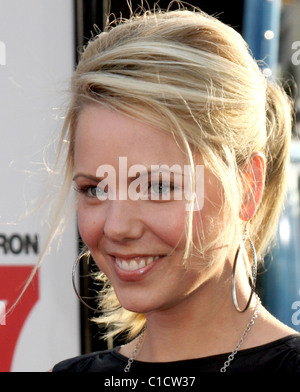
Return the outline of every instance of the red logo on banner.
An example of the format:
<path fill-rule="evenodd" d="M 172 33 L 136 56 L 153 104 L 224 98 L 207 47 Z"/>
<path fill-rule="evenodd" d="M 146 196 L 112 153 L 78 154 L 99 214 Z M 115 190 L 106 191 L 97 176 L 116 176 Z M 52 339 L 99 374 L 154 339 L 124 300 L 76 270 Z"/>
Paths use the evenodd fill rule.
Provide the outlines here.
<path fill-rule="evenodd" d="M 11 367 L 16 345 L 24 324 L 29 314 L 39 297 L 38 273 L 36 273 L 33 279 L 14 310 L 5 316 L 6 313 L 19 297 L 34 267 L 32 266 L 8 266 L 0 266 L 0 345 L 1 349 L 0 364 L 0 372 L 7 372 L 11 371 Z"/>

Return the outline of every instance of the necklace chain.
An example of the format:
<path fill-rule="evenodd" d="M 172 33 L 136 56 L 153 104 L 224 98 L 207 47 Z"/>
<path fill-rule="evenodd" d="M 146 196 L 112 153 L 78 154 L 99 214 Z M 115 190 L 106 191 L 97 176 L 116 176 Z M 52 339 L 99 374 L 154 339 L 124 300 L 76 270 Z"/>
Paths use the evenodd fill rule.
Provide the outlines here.
<path fill-rule="evenodd" d="M 223 367 L 220 370 L 220 372 L 226 372 L 226 370 L 230 365 L 231 362 L 234 358 L 239 349 L 243 343 L 251 328 L 254 324 L 259 312 L 259 307 L 261 303 L 260 299 L 256 294 L 256 306 L 254 312 L 241 337 L 239 341 L 236 346 L 232 352 L 228 357 L 228 358 L 224 363 Z"/>
<path fill-rule="evenodd" d="M 260 299 L 256 294 L 256 304 L 253 315 L 252 316 L 243 333 L 239 341 L 232 352 L 224 363 L 222 369 L 221 367 L 220 372 L 226 372 L 227 369 L 230 365 L 238 351 L 242 345 L 251 328 L 254 324 L 257 317 L 258 317 L 259 309 L 261 303 Z M 124 367 L 124 372 L 129 372 L 131 368 L 131 366 L 135 359 L 141 345 L 143 341 L 146 328 L 146 326 L 144 326 L 139 336 L 138 342 L 137 343 L 131 355 L 125 368 Z"/>
<path fill-rule="evenodd" d="M 145 329 L 146 331 L 146 326 L 144 326 L 139 336 L 139 339 L 136 345 L 134 350 L 131 355 L 125 368 L 124 367 L 124 372 L 129 372 L 132 364 L 134 361 L 138 351 L 142 343 L 144 337 Z"/>

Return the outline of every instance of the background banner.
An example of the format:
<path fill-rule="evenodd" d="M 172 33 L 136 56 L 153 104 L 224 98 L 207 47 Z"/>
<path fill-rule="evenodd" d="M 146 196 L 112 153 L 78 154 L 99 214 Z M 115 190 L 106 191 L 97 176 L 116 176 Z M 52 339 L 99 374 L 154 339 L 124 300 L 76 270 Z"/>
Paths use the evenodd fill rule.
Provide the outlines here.
<path fill-rule="evenodd" d="M 80 353 L 80 320 L 78 300 L 73 291 L 71 280 L 72 265 L 77 256 L 77 231 L 75 219 L 71 220 L 64 234 L 59 248 L 55 247 L 47 254 L 38 272 L 13 311 L 6 315 L 7 310 L 15 303 L 39 258 L 50 227 L 42 224 L 43 208 L 32 213 L 27 212 L 33 208 L 33 201 L 38 200 L 42 193 L 47 194 L 44 158 L 44 149 L 59 134 L 62 123 L 62 105 L 66 103 L 66 91 L 74 65 L 74 13 L 72 0 L 0 0 L 0 182 L 1 186 L 0 203 L 0 371 L 47 371 L 58 361 Z M 47 154 L 47 160 L 53 158 L 54 147 Z"/>

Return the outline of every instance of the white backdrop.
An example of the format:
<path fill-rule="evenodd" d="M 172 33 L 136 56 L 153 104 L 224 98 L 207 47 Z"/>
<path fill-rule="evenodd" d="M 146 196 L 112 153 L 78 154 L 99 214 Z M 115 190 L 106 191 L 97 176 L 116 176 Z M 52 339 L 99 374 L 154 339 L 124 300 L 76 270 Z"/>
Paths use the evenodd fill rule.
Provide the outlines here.
<path fill-rule="evenodd" d="M 44 241 L 47 235 L 47 227 L 41 226 L 41 218 L 43 211 L 22 218 L 27 208 L 31 206 L 31 201 L 39 196 L 44 189 L 43 168 L 42 164 L 44 147 L 60 130 L 62 124 L 60 108 L 66 98 L 64 92 L 67 88 L 74 64 L 74 53 L 73 0 L 0 0 L 0 188 L 0 311 L 10 306 L 33 266 L 37 261 Z M 45 259 L 33 283 L 14 311 L 0 322 L 0 371 L 46 371 L 58 361 L 79 354 L 80 347 L 79 306 L 71 285 L 71 269 L 77 253 L 77 240 L 75 217 L 68 226 L 59 249 L 53 249 Z"/>

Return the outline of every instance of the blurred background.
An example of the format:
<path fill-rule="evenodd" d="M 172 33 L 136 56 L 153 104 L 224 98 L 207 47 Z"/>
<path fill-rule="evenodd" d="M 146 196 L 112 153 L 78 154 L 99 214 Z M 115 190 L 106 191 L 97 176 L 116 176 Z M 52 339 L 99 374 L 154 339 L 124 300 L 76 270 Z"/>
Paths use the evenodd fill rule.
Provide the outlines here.
<path fill-rule="evenodd" d="M 42 218 L 47 205 L 31 214 L 32 202 L 40 198 L 47 189 L 44 175 L 46 163 L 53 159 L 55 152 L 55 144 L 49 144 L 51 140 L 55 142 L 60 132 L 67 103 L 69 80 L 78 60 L 78 52 L 96 32 L 95 27 L 102 29 L 109 13 L 124 17 L 130 16 L 126 0 L 0 0 L 0 176 L 1 192 L 0 201 L 0 372 L 35 371 L 45 371 L 64 358 L 107 348 L 107 343 L 101 341 L 101 331 L 90 320 L 95 314 L 80 303 L 73 290 L 71 278 L 72 267 L 81 246 L 75 216 L 71 218 L 60 242 L 45 255 L 42 265 L 14 310 L 5 316 L 6 312 L 14 303 L 42 253 L 49 228 Z M 300 145 L 298 140 L 300 131 L 300 96 L 297 87 L 300 83 L 300 0 L 240 0 L 235 2 L 232 14 L 233 2 L 197 0 L 190 0 L 191 4 L 229 24 L 243 35 L 257 60 L 264 60 L 263 71 L 266 77 L 283 80 L 287 92 L 295 99 L 295 109 L 288 189 L 286 204 L 278 226 L 278 243 L 266 258 L 264 271 L 259 271 L 258 290 L 264 305 L 278 318 L 300 332 L 300 198 Z M 93 298 L 97 287 L 88 275 L 94 270 L 94 266 L 83 261 L 78 272 L 78 289 L 91 307 L 97 306 Z M 169 1 L 158 1 L 160 8 L 168 8 Z M 136 9 L 141 2 L 132 0 L 132 8 Z M 151 9 L 155 2 L 148 0 Z"/>

